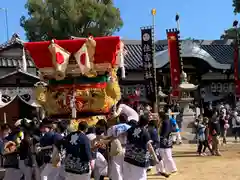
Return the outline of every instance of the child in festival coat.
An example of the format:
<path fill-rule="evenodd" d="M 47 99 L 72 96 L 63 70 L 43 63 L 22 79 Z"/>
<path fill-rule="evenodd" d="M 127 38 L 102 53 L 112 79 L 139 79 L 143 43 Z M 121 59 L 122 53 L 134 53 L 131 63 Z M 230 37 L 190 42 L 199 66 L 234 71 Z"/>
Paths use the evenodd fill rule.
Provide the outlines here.
<path fill-rule="evenodd" d="M 223 139 L 223 143 L 226 144 L 227 142 L 226 138 L 227 136 L 227 132 L 230 126 L 229 125 L 229 120 L 230 116 L 229 113 L 226 113 L 226 116 L 224 118 L 224 126 Z"/>
<path fill-rule="evenodd" d="M 209 128 L 209 133 L 211 134 L 212 140 L 212 154 L 216 155 L 217 156 L 221 156 L 221 154 L 219 150 L 219 142 L 220 130 L 220 126 L 217 118 L 215 117 L 213 117 L 209 125 L 210 125 Z"/>
<path fill-rule="evenodd" d="M 170 120 L 172 127 L 172 132 L 173 144 L 178 144 L 176 143 L 181 144 L 182 142 L 182 137 L 181 139 L 180 129 L 176 120 L 176 115 L 172 115 L 171 117 L 170 115 Z"/>
<path fill-rule="evenodd" d="M 204 121 L 200 121 L 197 128 L 197 132 L 198 146 L 198 152 L 200 156 L 204 156 L 206 155 L 205 152 L 207 147 L 212 154 L 212 150 L 210 146 L 209 145 L 208 139 L 209 137 L 209 133 L 208 118 L 205 117 L 203 120 Z"/>
<path fill-rule="evenodd" d="M 206 128 L 205 129 L 205 133 L 204 131 L 206 139 L 203 145 L 204 145 L 203 148 L 203 154 L 205 155 L 206 150 L 207 148 L 212 155 L 213 155 L 211 143 L 211 137 L 209 131 L 209 120 L 206 116 L 203 120 L 203 122 Z"/>
<path fill-rule="evenodd" d="M 204 121 L 202 121 L 198 123 L 197 129 L 197 133 L 198 147 L 198 154 L 201 156 L 203 156 L 202 147 L 203 149 L 204 143 L 206 140 L 207 140 L 205 135 L 206 125 L 202 122 Z"/>

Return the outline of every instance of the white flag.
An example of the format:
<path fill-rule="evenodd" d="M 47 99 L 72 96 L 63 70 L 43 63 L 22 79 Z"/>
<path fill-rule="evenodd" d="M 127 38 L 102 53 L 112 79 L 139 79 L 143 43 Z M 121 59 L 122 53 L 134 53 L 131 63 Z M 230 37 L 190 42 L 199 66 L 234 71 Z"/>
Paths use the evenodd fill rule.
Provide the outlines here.
<path fill-rule="evenodd" d="M 82 74 L 85 74 L 89 72 L 91 68 L 91 66 L 90 62 L 87 48 L 86 44 L 83 44 L 83 45 L 74 55 L 78 64 Z"/>
<path fill-rule="evenodd" d="M 65 78 L 67 66 L 69 61 L 70 53 L 58 45 L 54 43 L 52 43 L 49 47 L 49 49 L 52 55 L 52 61 L 55 67 L 55 79 L 57 80 L 61 80 Z"/>

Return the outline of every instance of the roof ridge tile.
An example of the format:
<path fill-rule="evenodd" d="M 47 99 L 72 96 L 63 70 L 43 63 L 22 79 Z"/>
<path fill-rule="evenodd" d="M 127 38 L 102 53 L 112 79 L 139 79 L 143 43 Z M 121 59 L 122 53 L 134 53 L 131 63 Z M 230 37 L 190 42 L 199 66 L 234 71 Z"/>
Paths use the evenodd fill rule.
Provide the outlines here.
<path fill-rule="evenodd" d="M 22 45 L 22 43 L 23 42 L 19 41 L 20 37 L 17 33 L 14 33 L 10 39 L 4 43 L 0 45 L 0 51 L 5 50 L 7 48 L 8 48 L 13 45 L 16 44 Z"/>

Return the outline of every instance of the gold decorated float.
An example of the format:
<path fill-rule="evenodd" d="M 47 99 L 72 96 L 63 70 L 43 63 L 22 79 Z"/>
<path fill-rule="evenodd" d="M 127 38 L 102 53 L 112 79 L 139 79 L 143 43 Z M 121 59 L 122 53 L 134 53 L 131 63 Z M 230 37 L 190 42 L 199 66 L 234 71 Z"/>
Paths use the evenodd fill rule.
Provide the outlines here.
<path fill-rule="evenodd" d="M 90 117 L 96 115 L 107 114 L 118 101 L 120 100 L 121 96 L 120 88 L 118 82 L 117 72 L 119 67 L 122 69 L 122 74 L 124 78 L 123 45 L 119 37 L 102 37 L 96 38 L 90 37 L 85 39 L 84 38 L 71 40 L 56 40 L 40 42 L 33 42 L 25 43 L 25 48 L 33 60 L 41 75 L 41 81 L 46 83 L 38 83 L 36 90 L 36 97 L 38 102 L 44 109 L 47 115 L 51 117 L 67 117 L 77 119 L 86 116 Z M 94 122 L 94 120 L 88 120 L 88 122 Z"/>
<path fill-rule="evenodd" d="M 79 123 L 83 121 L 87 122 L 89 126 L 94 126 L 97 122 L 98 120 L 102 119 L 106 120 L 106 117 L 104 116 L 89 116 L 91 117 L 87 117 L 78 119 L 74 119 L 71 121 L 70 128 L 72 130 L 77 130 L 78 126 Z"/>

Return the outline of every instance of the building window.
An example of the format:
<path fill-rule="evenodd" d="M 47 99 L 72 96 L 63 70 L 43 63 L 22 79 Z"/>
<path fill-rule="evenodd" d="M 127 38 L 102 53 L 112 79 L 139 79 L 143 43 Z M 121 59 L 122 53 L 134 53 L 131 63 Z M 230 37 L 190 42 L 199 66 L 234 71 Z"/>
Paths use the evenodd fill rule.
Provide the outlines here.
<path fill-rule="evenodd" d="M 145 86 L 143 85 L 130 85 L 132 86 L 124 85 L 126 86 L 121 86 L 121 92 L 123 96 L 127 96 L 135 93 L 135 92 L 138 88 L 140 91 L 140 95 L 141 97 L 145 97 Z"/>

